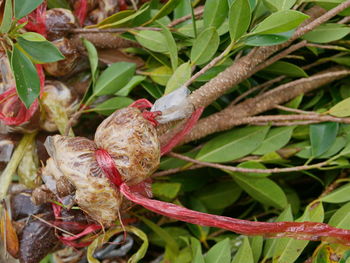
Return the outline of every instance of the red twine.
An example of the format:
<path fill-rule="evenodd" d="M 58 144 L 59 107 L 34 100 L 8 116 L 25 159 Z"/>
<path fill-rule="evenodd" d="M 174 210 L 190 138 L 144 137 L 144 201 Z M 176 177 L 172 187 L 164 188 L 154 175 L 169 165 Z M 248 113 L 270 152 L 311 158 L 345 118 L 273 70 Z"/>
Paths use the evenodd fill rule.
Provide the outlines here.
<path fill-rule="evenodd" d="M 75 6 L 75 8 L 74 13 L 76 17 L 77 17 L 80 24 L 82 27 L 84 24 L 84 22 L 86 18 L 88 10 L 88 5 L 87 0 L 79 0 Z"/>
<path fill-rule="evenodd" d="M 46 11 L 47 7 L 46 2 L 43 2 L 42 4 L 38 6 L 35 10 L 26 17 L 19 20 L 20 23 L 28 22 L 25 26 L 25 30 L 26 29 L 29 31 L 36 32 L 42 35 L 46 38 L 47 34 L 46 25 Z"/>

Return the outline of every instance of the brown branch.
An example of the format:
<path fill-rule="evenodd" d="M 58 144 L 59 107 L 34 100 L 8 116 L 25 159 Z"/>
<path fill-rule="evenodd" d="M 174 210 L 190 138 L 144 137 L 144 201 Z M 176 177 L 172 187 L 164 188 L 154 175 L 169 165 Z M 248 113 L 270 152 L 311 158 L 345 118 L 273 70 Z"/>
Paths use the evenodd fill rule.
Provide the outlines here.
<path fill-rule="evenodd" d="M 152 177 L 157 177 L 170 175 L 185 171 L 190 170 L 198 169 L 206 166 L 200 165 L 192 165 L 192 166 L 185 168 L 182 167 L 169 169 L 167 170 L 157 172 L 153 174 L 152 173 Z"/>
<path fill-rule="evenodd" d="M 192 18 L 192 15 L 190 14 L 188 15 L 184 16 L 173 21 L 166 26 L 170 27 L 170 28 L 175 26 Z M 200 6 L 196 8 L 195 7 L 194 14 L 195 17 L 199 17 L 203 15 L 204 11 L 204 6 Z"/>
<path fill-rule="evenodd" d="M 233 172 L 252 173 L 279 173 L 290 172 L 301 171 L 320 168 L 329 164 L 328 161 L 326 161 L 310 165 L 306 165 L 284 168 L 280 168 L 260 169 L 244 168 L 240 167 L 236 167 L 214 163 L 205 162 L 196 160 L 191 158 L 177 153 L 172 152 L 168 154 L 172 157 L 183 160 L 200 165 L 202 165 L 208 167 L 225 170 Z"/>
<path fill-rule="evenodd" d="M 207 106 L 225 93 L 228 89 L 254 74 L 255 70 L 255 67 L 262 63 L 270 56 L 277 51 L 289 46 L 292 42 L 301 36 L 314 29 L 314 28 L 327 21 L 348 7 L 350 7 L 350 0 L 347 1 L 337 6 L 304 26 L 299 27 L 289 41 L 283 44 L 275 46 L 255 48 L 247 55 L 240 59 L 217 76 L 192 93 L 190 97 L 191 103 L 196 107 Z"/>
<path fill-rule="evenodd" d="M 298 109 L 291 108 L 280 105 L 276 105 L 275 108 L 277 109 L 284 110 L 284 111 L 296 113 L 301 114 L 310 114 L 319 115 L 319 113 L 310 111 L 306 111 Z"/>
<path fill-rule="evenodd" d="M 191 132 L 185 139 L 184 142 L 187 142 L 201 138 L 209 134 L 229 129 L 236 125 L 238 118 L 253 116 L 268 110 L 273 109 L 277 105 L 285 103 L 301 94 L 303 94 L 318 88 L 335 80 L 341 79 L 350 74 L 350 71 L 346 69 L 336 67 L 310 77 L 296 80 L 280 86 L 266 93 L 247 100 L 237 105 L 230 106 L 219 112 L 203 119 L 201 119 Z"/>

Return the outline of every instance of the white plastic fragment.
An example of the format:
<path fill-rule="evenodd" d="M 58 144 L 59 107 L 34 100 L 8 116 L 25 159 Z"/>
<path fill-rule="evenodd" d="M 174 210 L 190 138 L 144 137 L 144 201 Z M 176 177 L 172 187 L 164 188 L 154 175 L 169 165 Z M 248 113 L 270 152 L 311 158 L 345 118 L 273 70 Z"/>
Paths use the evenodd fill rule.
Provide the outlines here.
<path fill-rule="evenodd" d="M 160 99 L 156 100 L 150 111 L 161 111 L 162 115 L 156 118 L 157 121 L 162 124 L 173 121 L 186 118 L 192 114 L 193 110 L 193 105 L 189 103 L 188 97 L 190 90 L 185 86 L 183 86 L 165 96 L 161 97 Z"/>

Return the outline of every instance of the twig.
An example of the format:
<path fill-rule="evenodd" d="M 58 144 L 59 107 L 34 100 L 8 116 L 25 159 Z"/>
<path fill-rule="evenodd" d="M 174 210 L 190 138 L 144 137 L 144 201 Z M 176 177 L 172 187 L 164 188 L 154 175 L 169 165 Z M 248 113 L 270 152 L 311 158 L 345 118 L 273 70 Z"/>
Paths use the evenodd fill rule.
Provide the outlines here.
<path fill-rule="evenodd" d="M 259 169 L 246 168 L 229 166 L 216 163 L 212 163 L 200 161 L 191 158 L 177 153 L 172 152 L 167 155 L 173 156 L 172 157 L 176 158 L 200 165 L 229 171 L 233 172 L 252 173 L 278 173 L 291 172 L 308 170 L 313 169 L 320 168 L 329 164 L 329 161 L 326 161 L 310 165 L 306 165 L 284 168 Z"/>
<path fill-rule="evenodd" d="M 82 107 L 71 116 L 67 124 L 64 132 L 64 136 L 68 136 L 71 128 L 72 128 L 72 126 L 80 117 L 83 113 L 84 111 L 88 106 L 89 105 L 83 104 Z"/>
<path fill-rule="evenodd" d="M 310 114 L 319 115 L 319 113 L 315 112 L 306 111 L 298 109 L 291 108 L 280 105 L 276 105 L 275 108 L 286 111 L 291 112 L 302 114 Z"/>
<path fill-rule="evenodd" d="M 349 22 L 350 22 L 350 16 L 347 16 L 345 17 L 336 23 L 341 24 L 345 24 Z"/>
<path fill-rule="evenodd" d="M 194 75 L 187 81 L 184 84 L 184 86 L 188 87 L 190 85 L 199 77 L 202 75 L 217 64 L 220 61 L 229 53 L 233 46 L 233 43 L 231 43 L 220 55 L 216 57 L 209 63 Z"/>
<path fill-rule="evenodd" d="M 329 83 L 335 80 L 343 78 L 349 75 L 350 71 L 346 69 L 335 67 L 310 77 L 296 80 L 282 85 L 266 93 L 247 100 L 237 105 L 230 106 L 219 112 L 211 115 L 208 117 L 201 119 L 193 129 L 185 138 L 183 142 L 187 142 L 201 138 L 209 134 L 220 131 L 223 131 L 231 128 L 237 124 L 237 119 L 256 115 L 265 111 L 272 109 L 277 105 L 282 104 L 292 99 L 301 94 L 309 92 L 319 87 Z M 215 122 L 215 126 L 211 124 Z"/>
<path fill-rule="evenodd" d="M 330 45 L 324 45 L 311 43 L 307 43 L 307 45 L 305 46 L 312 47 L 323 49 L 338 50 L 348 50 L 345 48 L 340 46 Z"/>
<path fill-rule="evenodd" d="M 135 27 L 131 28 L 110 28 L 106 29 L 94 28 L 74 28 L 69 30 L 70 33 L 122 33 L 127 32 L 133 30 L 139 31 L 144 30 L 159 31 L 163 30 L 161 28 L 153 27 Z M 53 31 L 57 31 L 62 30 L 64 29 L 53 29 Z"/>
<path fill-rule="evenodd" d="M 198 169 L 204 167 L 203 165 L 192 165 L 192 166 L 184 168 L 183 167 L 175 168 L 170 169 L 154 173 L 152 176 L 153 177 L 158 177 L 165 176 L 169 175 L 174 174 L 185 171 L 190 170 Z"/>
<path fill-rule="evenodd" d="M 175 26 L 192 18 L 192 14 L 191 14 L 184 16 L 173 21 L 167 25 L 170 28 Z M 194 11 L 194 15 L 197 17 L 202 16 L 204 11 L 204 6 L 198 6 Z"/>

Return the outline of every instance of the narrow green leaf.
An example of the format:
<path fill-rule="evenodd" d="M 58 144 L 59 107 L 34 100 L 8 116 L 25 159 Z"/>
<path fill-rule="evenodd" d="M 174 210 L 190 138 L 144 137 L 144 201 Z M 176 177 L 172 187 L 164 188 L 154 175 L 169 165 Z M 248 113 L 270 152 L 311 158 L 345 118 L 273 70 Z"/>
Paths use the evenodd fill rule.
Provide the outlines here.
<path fill-rule="evenodd" d="M 155 197 L 163 198 L 164 199 L 173 199 L 176 197 L 179 192 L 181 188 L 181 184 L 180 183 L 166 182 L 160 182 L 156 183 L 153 183 L 152 186 L 152 191 Z"/>
<path fill-rule="evenodd" d="M 27 108 L 31 107 L 30 106 L 39 95 L 40 93 L 40 81 L 36 69 L 33 64 L 28 57 L 19 50 L 17 44 L 13 48 L 11 59 L 11 66 L 15 77 L 17 94 Z"/>
<path fill-rule="evenodd" d="M 46 41 L 45 37 L 40 34 L 33 32 L 26 32 L 22 34 L 21 33 L 20 37 L 28 41 L 32 41 L 30 42 L 37 41 Z"/>
<path fill-rule="evenodd" d="M 271 180 L 267 178 L 248 177 L 244 174 L 240 173 L 230 173 L 239 186 L 245 191 L 253 198 L 259 202 L 267 205 L 272 206 L 283 209 L 287 206 L 287 199 L 285 194 L 281 188 L 277 184 Z"/>
<path fill-rule="evenodd" d="M 50 42 L 45 40 L 46 41 L 29 41 L 24 38 L 18 36 L 17 41 L 19 45 L 36 63 L 48 63 L 53 62 L 64 59 L 65 58 L 57 48 L 57 47 Z"/>
<path fill-rule="evenodd" d="M 261 236 L 254 236 L 249 239 L 251 246 L 251 248 L 253 256 L 254 261 L 252 262 L 257 263 L 259 261 L 262 251 L 264 243 L 264 238 Z"/>
<path fill-rule="evenodd" d="M 149 24 L 171 13 L 177 6 L 180 2 L 182 0 L 170 0 L 164 5 L 163 5 L 161 9 L 153 16 L 151 20 L 144 24 Z"/>
<path fill-rule="evenodd" d="M 350 116 L 350 98 L 348 98 L 346 99 L 341 101 L 335 105 L 329 110 L 329 114 L 334 116 L 337 117 L 346 117 Z"/>
<path fill-rule="evenodd" d="M 215 28 L 213 27 L 209 27 L 200 33 L 193 44 L 190 57 L 193 64 L 200 65 L 205 63 L 209 61 L 213 56 L 216 52 L 219 46 L 220 39 L 218 34 Z"/>
<path fill-rule="evenodd" d="M 71 10 L 70 6 L 66 0 L 47 0 L 47 4 L 50 9 L 53 8 L 63 8 Z"/>
<path fill-rule="evenodd" d="M 192 263 L 205 263 L 204 256 L 203 258 L 201 246 L 200 242 L 196 239 L 192 237 L 190 237 L 192 253 Z"/>
<path fill-rule="evenodd" d="M 284 33 L 276 34 L 256 35 L 251 36 L 247 37 L 244 41 L 245 44 L 249 46 L 268 46 L 281 44 L 286 42 L 290 39 L 291 35 L 289 32 L 292 32 L 288 30 L 288 34 Z"/>
<path fill-rule="evenodd" d="M 266 135 L 270 127 L 264 126 L 266 127 L 249 127 L 234 129 L 221 135 L 220 135 L 206 143 L 197 155 L 196 159 L 209 162 L 224 162 L 234 160 L 242 157 L 252 152 L 260 146 Z"/>
<path fill-rule="evenodd" d="M 282 61 L 278 61 L 265 68 L 263 71 L 264 72 L 270 73 L 278 75 L 285 75 L 293 77 L 306 77 L 308 76 L 305 71 L 301 68 L 291 63 Z"/>
<path fill-rule="evenodd" d="M 141 76 L 137 75 L 135 76 L 133 76 L 131 80 L 122 88 L 116 93 L 115 94 L 115 95 L 120 96 L 128 96 L 131 91 L 143 81 L 147 78 L 145 76 Z"/>
<path fill-rule="evenodd" d="M 205 27 L 209 27 L 213 26 L 213 27 L 217 28 L 225 21 L 229 9 L 227 0 L 206 0 L 205 5 L 203 17 Z"/>
<path fill-rule="evenodd" d="M 173 72 L 171 68 L 166 66 L 160 66 L 148 72 L 148 73 L 153 81 L 163 86 L 167 85 L 167 84 L 172 76 L 173 74 Z"/>
<path fill-rule="evenodd" d="M 168 28 L 167 27 L 160 24 L 163 29 L 162 32 L 165 38 L 167 45 L 168 53 L 169 51 L 171 61 L 172 69 L 175 71 L 178 65 L 178 52 L 176 43 L 172 34 Z"/>
<path fill-rule="evenodd" d="M 94 96 L 106 95 L 115 93 L 128 83 L 135 73 L 136 67 L 136 63 L 122 62 L 118 62 L 109 66 L 100 76 L 96 82 L 96 85 L 94 86 L 93 93 Z"/>
<path fill-rule="evenodd" d="M 250 24 L 251 18 L 251 9 L 250 5 L 249 0 L 235 0 L 230 7 L 229 16 L 229 30 L 232 41 L 235 41 L 239 39 L 248 29 Z"/>
<path fill-rule="evenodd" d="M 265 2 L 269 8 L 270 7 L 275 10 L 273 11 L 282 10 L 287 10 L 291 8 L 296 2 L 296 0 L 265 0 Z"/>
<path fill-rule="evenodd" d="M 231 263 L 243 263 L 241 262 L 248 263 L 254 263 L 253 252 L 249 242 L 248 237 L 244 237 L 243 242 L 239 249 L 235 255 Z"/>
<path fill-rule="evenodd" d="M 133 101 L 132 99 L 125 97 L 115 97 L 107 100 L 100 104 L 99 104 L 92 108 L 87 111 L 92 111 L 97 112 L 104 115 L 109 115 L 115 111 L 115 110 L 123 108 L 129 106 Z"/>
<path fill-rule="evenodd" d="M 327 123 L 316 124 L 310 125 L 310 138 L 312 150 L 312 154 L 314 157 L 318 157 L 324 153 L 332 146 L 335 141 L 338 131 L 339 127 L 338 123 L 331 122 L 327 122 Z"/>
<path fill-rule="evenodd" d="M 158 52 L 163 53 L 168 52 L 167 43 L 167 41 L 165 37 L 161 32 L 148 30 L 145 30 L 141 31 L 135 36 L 137 41 L 143 46 L 155 52 Z"/>
<path fill-rule="evenodd" d="M 242 191 L 240 187 L 234 182 L 218 182 L 220 183 L 215 183 L 199 189 L 193 196 L 200 201 L 207 209 L 212 210 L 218 210 L 223 209 L 233 204 L 240 196 Z"/>
<path fill-rule="evenodd" d="M 15 17 L 18 19 L 20 19 L 28 14 L 38 7 L 43 1 L 44 0 L 29 0 L 31 1 L 25 0 L 14 0 L 15 10 L 14 9 Z"/>
<path fill-rule="evenodd" d="M 319 26 L 303 36 L 303 39 L 307 40 L 311 42 L 320 43 L 326 43 L 334 41 L 341 39 L 350 33 L 350 29 L 348 26 L 340 24 L 334 23 L 330 23 L 326 24 L 323 24 Z"/>
<path fill-rule="evenodd" d="M 6 0 L 4 10 L 2 21 L 0 28 L 0 33 L 8 33 L 9 29 L 10 30 L 12 23 L 13 11 L 12 0 Z"/>
<path fill-rule="evenodd" d="M 291 126 L 287 127 L 284 127 L 274 128 L 269 131 L 265 139 L 262 143 L 259 148 L 254 151 L 253 154 L 261 155 L 278 150 L 287 144 L 291 138 L 293 131 L 294 130 L 296 126 Z"/>
<path fill-rule="evenodd" d="M 153 98 L 158 99 L 163 95 L 163 91 L 155 84 L 152 84 L 148 82 L 142 82 L 141 84 L 142 86 Z"/>
<path fill-rule="evenodd" d="M 310 17 L 298 11 L 292 10 L 283 10 L 272 14 L 261 22 L 256 27 L 252 32 L 254 34 L 273 34 L 285 32 L 294 29 L 298 26 L 305 20 Z"/>
<path fill-rule="evenodd" d="M 350 188 L 350 184 L 347 184 L 335 190 L 327 195 L 321 199 L 323 202 L 330 203 L 339 203 L 346 202 L 350 201 L 350 194 L 349 196 Z"/>
<path fill-rule="evenodd" d="M 329 221 L 329 225 L 339 228 L 346 229 L 350 229 L 350 203 L 348 203 L 344 205 L 339 209 L 335 212 Z"/>
<path fill-rule="evenodd" d="M 304 240 L 297 240 L 289 238 L 282 238 L 278 243 L 275 251 L 274 258 L 274 262 L 292 263 L 295 262 L 309 242 Z M 295 221 L 301 222 L 306 221 L 319 222 L 323 222 L 324 214 L 322 203 L 320 203 L 315 207 L 310 208 L 310 206 L 307 207 L 302 217 Z"/>
<path fill-rule="evenodd" d="M 175 239 L 167 232 L 159 226 L 148 219 L 144 217 L 140 216 L 138 216 L 147 226 L 164 240 L 167 246 L 169 246 L 174 253 L 178 253 L 179 249 L 179 247 Z"/>
<path fill-rule="evenodd" d="M 230 244 L 229 239 L 225 239 L 216 244 L 209 250 L 205 256 L 205 263 L 230 263 L 231 257 Z"/>
<path fill-rule="evenodd" d="M 166 88 L 164 94 L 167 94 L 175 90 L 183 85 L 191 76 L 191 66 L 188 61 L 179 66 L 173 74 L 167 83 Z"/>
<path fill-rule="evenodd" d="M 83 43 L 88 53 L 88 56 L 90 64 L 90 68 L 92 76 L 92 80 L 94 84 L 96 81 L 97 76 L 98 60 L 98 55 L 97 51 L 95 47 L 89 40 L 85 39 L 83 39 Z"/>

